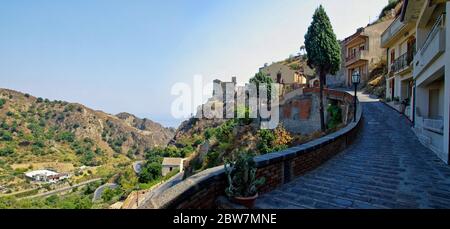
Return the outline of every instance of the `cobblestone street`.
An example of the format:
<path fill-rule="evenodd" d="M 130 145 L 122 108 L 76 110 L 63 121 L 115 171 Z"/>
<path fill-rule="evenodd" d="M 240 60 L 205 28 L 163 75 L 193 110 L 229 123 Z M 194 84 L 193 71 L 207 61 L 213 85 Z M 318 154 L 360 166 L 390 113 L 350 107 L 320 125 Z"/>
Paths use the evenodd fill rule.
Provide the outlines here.
<path fill-rule="evenodd" d="M 411 129 L 411 125 L 407 119 L 377 100 L 370 99 L 367 95 L 360 95 L 363 109 L 364 124 L 358 138 L 353 145 L 317 169 L 302 176 L 276 190 L 261 196 L 257 202 L 257 208 L 271 209 L 324 208 L 354 208 L 358 209 L 389 208 L 450 208 L 450 167 L 438 158 L 433 152 L 422 146 Z"/>

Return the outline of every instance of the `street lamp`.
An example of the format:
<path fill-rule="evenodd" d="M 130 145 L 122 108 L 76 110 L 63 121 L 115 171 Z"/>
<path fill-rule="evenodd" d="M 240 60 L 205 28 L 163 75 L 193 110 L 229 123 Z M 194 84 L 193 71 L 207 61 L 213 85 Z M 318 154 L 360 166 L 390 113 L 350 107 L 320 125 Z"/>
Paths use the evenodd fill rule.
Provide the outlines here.
<path fill-rule="evenodd" d="M 354 86 L 355 93 L 354 94 L 354 122 L 356 122 L 357 110 L 357 86 L 360 82 L 361 78 L 360 72 L 357 70 L 355 70 L 352 75 L 352 82 Z"/>

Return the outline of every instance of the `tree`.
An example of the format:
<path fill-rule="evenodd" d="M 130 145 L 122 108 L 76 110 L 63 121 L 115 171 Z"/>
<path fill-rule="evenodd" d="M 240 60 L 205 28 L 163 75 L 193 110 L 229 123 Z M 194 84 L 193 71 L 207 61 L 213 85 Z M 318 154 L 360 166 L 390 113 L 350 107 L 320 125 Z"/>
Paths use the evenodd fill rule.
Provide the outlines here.
<path fill-rule="evenodd" d="M 259 85 L 262 84 L 266 84 L 267 86 L 267 95 L 269 100 L 271 93 L 271 89 L 272 89 L 271 85 L 273 82 L 272 78 L 268 77 L 267 74 L 266 74 L 262 72 L 257 72 L 254 77 L 250 79 L 250 83 L 255 85 L 257 88 L 258 98 L 259 96 Z"/>
<path fill-rule="evenodd" d="M 148 163 L 148 161 L 142 168 L 140 173 L 139 176 L 139 182 L 143 183 L 147 183 L 152 181 L 160 177 L 162 173 L 162 167 L 161 163 L 156 162 L 152 162 Z"/>
<path fill-rule="evenodd" d="M 325 132 L 326 128 L 324 118 L 323 90 L 327 74 L 335 74 L 339 70 L 341 58 L 341 50 L 340 45 L 336 38 L 330 20 L 321 4 L 316 10 L 313 16 L 313 20 L 305 37 L 305 47 L 308 59 L 308 64 L 311 68 L 315 68 L 317 73 L 319 74 L 320 96 L 319 108 L 321 125 L 321 130 Z"/>

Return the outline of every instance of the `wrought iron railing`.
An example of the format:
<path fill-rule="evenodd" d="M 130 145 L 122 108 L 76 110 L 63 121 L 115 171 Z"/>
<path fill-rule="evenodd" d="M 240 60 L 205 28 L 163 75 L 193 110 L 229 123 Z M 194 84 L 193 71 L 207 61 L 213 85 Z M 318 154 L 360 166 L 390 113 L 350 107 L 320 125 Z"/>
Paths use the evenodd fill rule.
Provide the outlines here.
<path fill-rule="evenodd" d="M 391 73 L 395 73 L 408 67 L 409 67 L 414 58 L 415 52 L 415 48 L 412 48 L 411 50 L 402 55 L 394 61 L 392 65 L 391 66 Z"/>

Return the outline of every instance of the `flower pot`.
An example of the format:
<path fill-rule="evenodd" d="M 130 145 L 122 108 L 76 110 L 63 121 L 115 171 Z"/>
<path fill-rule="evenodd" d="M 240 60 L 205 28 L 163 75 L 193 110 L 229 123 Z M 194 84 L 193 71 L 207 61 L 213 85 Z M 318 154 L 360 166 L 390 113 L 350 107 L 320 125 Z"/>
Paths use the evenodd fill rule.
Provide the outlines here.
<path fill-rule="evenodd" d="M 258 193 L 251 197 L 233 197 L 231 198 L 234 203 L 242 205 L 248 208 L 253 208 L 255 204 L 255 202 L 258 197 Z"/>

